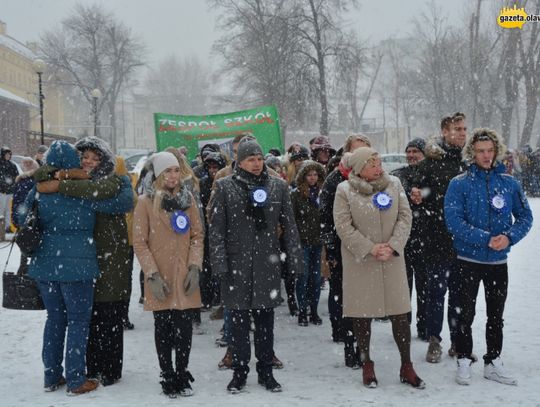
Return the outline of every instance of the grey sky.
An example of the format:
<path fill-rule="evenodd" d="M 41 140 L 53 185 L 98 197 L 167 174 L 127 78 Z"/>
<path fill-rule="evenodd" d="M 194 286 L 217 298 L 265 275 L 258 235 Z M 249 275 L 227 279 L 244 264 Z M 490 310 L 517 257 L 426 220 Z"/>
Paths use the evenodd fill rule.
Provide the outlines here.
<path fill-rule="evenodd" d="M 195 54 L 204 60 L 212 62 L 211 53 L 212 42 L 220 35 L 214 28 L 218 13 L 210 8 L 205 0 L 94 0 L 95 3 L 102 4 L 134 31 L 144 42 L 148 48 L 148 62 L 155 63 L 164 57 L 173 54 Z M 412 19 L 420 8 L 425 9 L 427 0 L 364 0 L 359 2 L 360 6 L 358 10 L 353 10 L 348 17 L 348 27 L 356 29 L 364 39 L 379 40 L 392 36 L 403 36 L 413 28 Z M 0 19 L 8 24 L 8 34 L 23 42 L 37 40 L 41 32 L 58 26 L 59 22 L 66 16 L 78 1 L 72 0 L 0 0 Z M 450 2 L 446 0 L 435 0 L 436 4 L 444 13 L 453 18 L 461 15 L 463 0 Z"/>

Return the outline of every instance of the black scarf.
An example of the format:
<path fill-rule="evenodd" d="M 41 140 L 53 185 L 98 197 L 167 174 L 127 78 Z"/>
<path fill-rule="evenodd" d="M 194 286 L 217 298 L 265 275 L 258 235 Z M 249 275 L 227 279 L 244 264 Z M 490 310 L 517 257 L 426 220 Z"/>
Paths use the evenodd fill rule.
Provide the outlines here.
<path fill-rule="evenodd" d="M 179 210 L 184 211 L 191 206 L 191 198 L 189 193 L 186 187 L 184 185 L 177 194 L 173 195 L 169 193 L 165 192 L 163 196 L 161 204 L 161 208 L 167 212 L 173 212 Z"/>
<path fill-rule="evenodd" d="M 265 164 L 262 173 L 258 176 L 244 170 L 238 166 L 235 166 L 233 178 L 238 181 L 247 192 L 249 195 L 254 188 L 265 186 L 268 179 L 268 172 Z M 254 218 L 256 230 L 264 230 L 268 227 L 265 214 L 264 207 L 254 206 L 249 196 L 247 196 L 247 204 L 246 213 Z"/>

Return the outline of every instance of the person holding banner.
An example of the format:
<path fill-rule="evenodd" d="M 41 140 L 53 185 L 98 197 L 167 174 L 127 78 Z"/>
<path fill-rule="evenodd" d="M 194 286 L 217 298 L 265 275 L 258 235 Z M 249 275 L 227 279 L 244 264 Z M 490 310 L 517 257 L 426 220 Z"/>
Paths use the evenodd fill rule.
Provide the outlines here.
<path fill-rule="evenodd" d="M 278 226 L 282 230 L 288 269 L 298 275 L 302 273 L 302 252 L 286 183 L 280 179 L 270 176 L 264 162 L 262 150 L 256 140 L 243 140 L 238 144 L 237 160 L 233 175 L 216 181 L 209 214 L 209 238 L 212 269 L 220 277 L 222 302 L 231 316 L 231 335 L 230 348 L 232 356 L 233 377 L 226 389 L 233 394 L 241 392 L 245 388 L 249 369 L 248 365 L 251 357 L 250 338 L 250 323 L 252 315 L 255 325 L 254 339 L 257 362 L 258 383 L 271 392 L 281 392 L 281 386 L 275 379 L 272 372 L 274 336 L 274 310 L 280 303 L 281 268 Z"/>
<path fill-rule="evenodd" d="M 203 256 L 203 230 L 197 206 L 192 195 L 180 181 L 180 168 L 177 158 L 170 152 L 161 152 L 153 155 L 150 159 L 154 172 L 153 192 L 140 197 L 134 213 L 134 251 L 145 274 L 145 296 L 144 309 L 154 313 L 155 343 L 161 372 L 163 393 L 172 398 L 179 396 L 191 396 L 193 392 L 190 382 L 194 380 L 188 369 L 193 330 L 192 323 L 196 310 L 200 308 L 199 275 L 201 269 Z M 175 366 L 173 366 L 172 355 L 175 351 Z"/>

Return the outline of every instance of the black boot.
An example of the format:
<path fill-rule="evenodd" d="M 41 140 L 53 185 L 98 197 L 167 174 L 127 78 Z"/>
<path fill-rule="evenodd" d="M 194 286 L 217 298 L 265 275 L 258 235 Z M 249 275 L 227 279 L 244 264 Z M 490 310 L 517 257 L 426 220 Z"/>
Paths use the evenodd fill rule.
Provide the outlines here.
<path fill-rule="evenodd" d="M 340 342 L 344 342 L 344 334 L 341 322 L 340 320 L 331 317 L 330 322 L 331 320 L 332 330 L 332 340 L 337 343 Z"/>
<path fill-rule="evenodd" d="M 194 378 L 188 370 L 181 372 L 177 372 L 176 377 L 177 392 L 180 396 L 184 397 L 188 397 L 193 395 L 193 390 L 190 383 L 194 382 Z"/>
<path fill-rule="evenodd" d="M 304 310 L 300 310 L 298 316 L 298 324 L 299 326 L 303 326 L 305 327 L 309 325 L 308 322 L 307 312 Z"/>
<path fill-rule="evenodd" d="M 288 298 L 288 303 L 289 311 L 291 316 L 297 316 L 299 311 L 298 312 L 298 307 L 296 302 L 293 297 L 293 299 Z"/>
<path fill-rule="evenodd" d="M 317 325 L 322 325 L 322 320 L 319 316 L 315 307 L 311 307 L 311 314 L 309 319 L 312 324 Z"/>
<path fill-rule="evenodd" d="M 178 394 L 178 387 L 176 381 L 176 376 L 174 372 L 161 372 L 161 376 L 163 380 L 160 383 L 162 387 L 163 394 L 167 395 L 170 398 L 176 398 Z"/>
<path fill-rule="evenodd" d="M 259 374 L 258 379 L 258 384 L 265 387 L 267 391 L 276 392 L 281 392 L 282 388 L 280 384 L 274 378 L 272 373 L 268 373 L 270 374 Z"/>
<path fill-rule="evenodd" d="M 355 370 L 360 368 L 360 361 L 357 347 L 355 351 L 355 348 L 353 343 L 345 343 L 344 351 L 345 357 L 345 364 L 346 366 Z"/>
<path fill-rule="evenodd" d="M 247 377 L 245 374 L 241 374 L 234 371 L 232 381 L 227 385 L 227 390 L 232 394 L 236 394 L 242 392 L 244 389 L 246 385 L 246 381 Z"/>

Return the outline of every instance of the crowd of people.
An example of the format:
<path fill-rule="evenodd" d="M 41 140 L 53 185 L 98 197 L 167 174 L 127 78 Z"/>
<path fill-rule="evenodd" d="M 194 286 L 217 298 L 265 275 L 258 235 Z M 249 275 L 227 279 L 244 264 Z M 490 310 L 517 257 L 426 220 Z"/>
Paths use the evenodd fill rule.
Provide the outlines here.
<path fill-rule="evenodd" d="M 300 330 L 311 324 L 327 330 L 320 313 L 320 293 L 328 270 L 329 294 L 327 303 L 332 340 L 343 343 L 346 367 L 362 370 L 361 381 L 369 389 L 378 385 L 374 362 L 370 357 L 371 327 L 373 320 L 389 321 L 401 362 L 399 373 L 400 381 L 420 390 L 427 387 L 411 363 L 411 326 L 415 327 L 418 338 L 426 342 L 426 362 L 441 362 L 445 296 L 448 291 L 449 356 L 457 358 L 456 382 L 465 386 L 472 382 L 472 363 L 478 359 L 473 350 L 471 329 L 480 282 L 484 283 L 487 307 L 484 378 L 507 384 L 518 383 L 502 364 L 503 314 L 508 282 L 507 254 L 529 231 L 533 217 L 520 183 L 508 173 L 508 153 L 499 135 L 490 129 L 477 129 L 467 138 L 466 116 L 459 112 L 441 119 L 441 135 L 427 140 L 415 138 L 406 145 L 407 166 L 387 174 L 382 167 L 381 157 L 365 134 L 352 134 L 336 150 L 325 136 L 314 137 L 307 146 L 293 142 L 284 154 L 275 148 L 266 154 L 251 133 L 239 133 L 232 141 L 232 158 L 216 144 L 203 145 L 196 161 L 188 163 L 185 149 L 172 147 L 150 156 L 135 186 L 129 177 L 122 159 L 113 155 L 106 143 L 95 137 L 85 137 L 73 145 L 55 140 L 41 159 L 22 161 L 26 173 L 18 176 L 8 164 L 12 152 L 3 147 L 0 161 L 2 197 L 13 193 L 13 224 L 24 224 L 26 211 L 36 202 L 43 234 L 40 246 L 31 256 L 21 254 L 21 265 L 38 283 L 47 310 L 42 353 L 46 392 L 66 386 L 68 394 L 77 395 L 116 383 L 122 377 L 123 329 L 133 329 L 128 313 L 134 255 L 141 265 L 141 300 L 154 317 L 154 339 L 163 393 L 171 398 L 194 395 L 189 364 L 193 333 L 201 325 L 201 312 L 213 310 L 212 319 L 223 319 L 223 334 L 215 343 L 227 349 L 217 367 L 233 371 L 227 390 L 234 394 L 245 390 L 251 357 L 250 330 L 253 334 L 258 383 L 270 392 L 283 391 L 272 371 L 284 367 L 274 350 L 274 308 L 285 301 Z M 417 313 L 410 312 L 414 285 Z"/>

